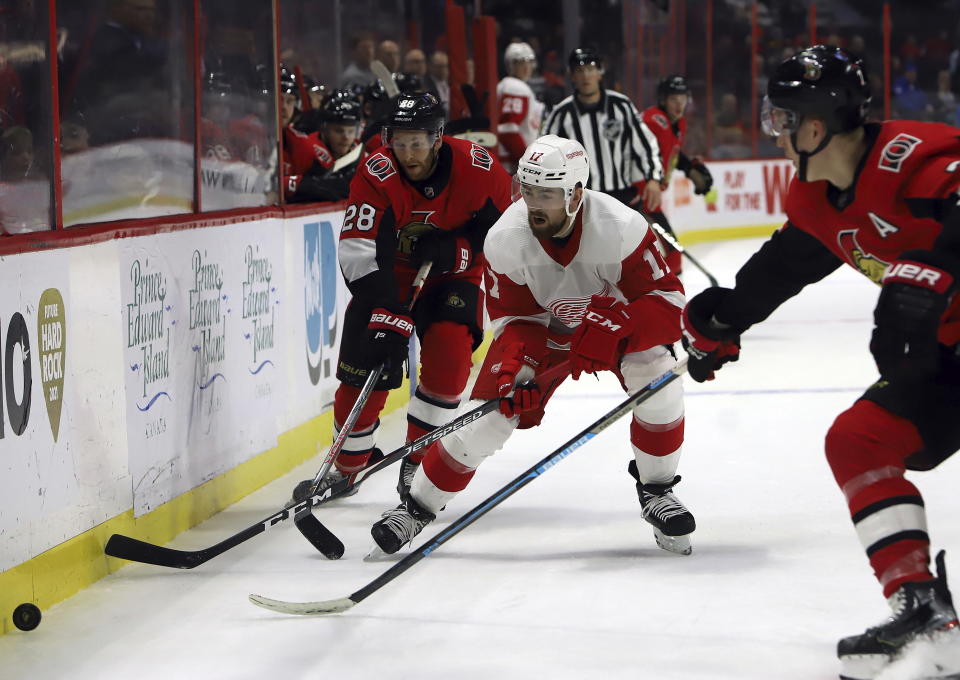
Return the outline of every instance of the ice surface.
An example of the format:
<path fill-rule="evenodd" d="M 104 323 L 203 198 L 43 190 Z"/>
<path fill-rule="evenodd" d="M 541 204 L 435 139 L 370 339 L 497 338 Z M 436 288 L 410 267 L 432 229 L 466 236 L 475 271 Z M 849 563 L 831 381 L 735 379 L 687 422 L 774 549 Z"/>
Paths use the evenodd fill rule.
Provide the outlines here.
<path fill-rule="evenodd" d="M 342 560 L 329 563 L 291 526 L 266 533 L 190 572 L 132 564 L 47 612 L 38 630 L 0 637 L 0 678 L 60 679 L 433 678 L 441 679 L 602 678 L 818 680 L 837 677 L 836 640 L 880 621 L 887 611 L 821 450 L 828 424 L 876 378 L 867 346 L 877 288 L 847 268 L 804 292 L 744 338 L 742 360 L 723 368 L 715 382 L 700 386 L 687 379 L 687 439 L 676 493 L 698 517 L 692 557 L 681 557 L 656 548 L 650 527 L 642 521 L 632 479 L 625 470 L 630 455 L 627 418 L 594 439 L 413 568 L 341 616 L 309 618 L 272 614 L 248 603 L 248 593 L 296 601 L 344 598 L 388 568 L 391 562 L 362 562 L 371 544 L 368 527 L 395 502 L 396 468 L 372 478 L 358 494 L 317 512 L 348 546 Z M 616 404 L 622 397 L 614 377 L 567 382 L 551 404 L 541 429 L 517 433 L 504 450 L 487 461 L 471 484 L 424 533 L 428 535 L 460 515 Z M 174 540 L 170 547 L 193 550 L 216 542 L 281 507 L 297 480 L 314 475 L 317 459 Z M 951 460 L 932 473 L 911 475 L 924 491 L 935 549 L 948 548 L 948 562 L 958 574 L 960 497 L 955 490 L 959 461 Z M 726 285 L 759 240 L 700 245 L 692 251 Z M 404 428 L 402 413 L 385 418 L 381 442 L 387 449 L 400 444 Z M 685 277 L 690 295 L 706 284 L 703 276 L 689 266 Z"/>

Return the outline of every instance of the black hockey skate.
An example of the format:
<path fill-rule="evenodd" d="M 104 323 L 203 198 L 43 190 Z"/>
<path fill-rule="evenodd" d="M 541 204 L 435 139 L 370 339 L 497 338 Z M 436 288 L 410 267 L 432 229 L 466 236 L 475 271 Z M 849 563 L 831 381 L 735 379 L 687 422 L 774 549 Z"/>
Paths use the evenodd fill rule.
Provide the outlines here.
<path fill-rule="evenodd" d="M 927 581 L 906 583 L 889 599 L 893 614 L 887 621 L 866 630 L 863 634 L 847 637 L 839 641 L 837 651 L 841 664 L 841 678 L 845 680 L 871 680 L 893 661 L 897 659 L 908 645 L 916 640 L 925 639 L 937 643 L 953 637 L 960 643 L 960 627 L 947 584 L 943 550 L 936 557 L 937 577 Z M 960 669 L 940 669 L 944 673 L 927 675 L 926 678 L 960 678 Z"/>
<path fill-rule="evenodd" d="M 435 519 L 436 515 L 421 507 L 408 493 L 397 508 L 384 512 L 381 519 L 372 526 L 371 533 L 377 546 L 383 553 L 392 554 L 413 540 L 427 524 Z"/>
<path fill-rule="evenodd" d="M 640 480 L 635 459 L 628 463 L 628 472 L 635 479 L 643 518 L 654 527 L 654 534 L 658 546 L 671 552 L 688 555 L 692 552 L 689 536 L 696 528 L 695 518 L 673 493 L 672 488 L 682 479 L 679 475 L 669 482 L 661 484 L 643 484 Z"/>
<path fill-rule="evenodd" d="M 346 475 L 341 472 L 333 465 L 318 485 L 317 494 L 321 493 L 346 477 L 351 484 L 360 471 Z M 310 497 L 310 493 L 314 480 L 308 479 L 298 483 L 293 492 L 292 497 L 287 506 L 288 507 L 298 504 Z M 374 448 L 365 467 L 370 467 L 384 458 L 384 453 L 378 448 Z M 336 497 L 343 498 L 356 494 L 358 490 L 354 485 Z"/>
<path fill-rule="evenodd" d="M 401 463 L 397 488 L 398 493 L 401 499 L 408 495 L 415 475 L 420 466 L 420 463 L 411 461 L 408 456 L 402 459 Z"/>

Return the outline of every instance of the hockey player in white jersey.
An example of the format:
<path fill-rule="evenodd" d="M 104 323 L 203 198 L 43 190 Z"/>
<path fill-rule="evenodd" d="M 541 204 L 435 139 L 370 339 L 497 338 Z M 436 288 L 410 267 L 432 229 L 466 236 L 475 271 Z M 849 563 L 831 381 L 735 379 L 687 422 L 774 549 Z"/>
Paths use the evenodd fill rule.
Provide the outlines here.
<path fill-rule="evenodd" d="M 498 84 L 497 91 L 499 110 L 499 121 L 497 129 L 499 144 L 499 155 L 501 162 L 509 172 L 514 173 L 519 160 L 528 146 L 538 137 L 544 107 L 543 103 L 537 100 L 527 81 L 532 75 L 536 65 L 536 56 L 530 45 L 524 42 L 508 44 L 504 56 L 504 63 L 507 74 Z"/>
<path fill-rule="evenodd" d="M 399 507 L 387 511 L 372 528 L 373 539 L 384 552 L 393 553 L 412 540 L 468 483 L 483 460 L 501 448 L 515 429 L 539 425 L 547 401 L 565 377 L 538 385 L 536 377 L 567 360 L 575 380 L 584 372 L 614 371 L 626 391 L 636 391 L 675 365 L 671 345 L 680 338 L 680 315 L 685 302 L 681 282 L 667 267 L 657 246 L 657 237 L 638 213 L 604 193 L 585 189 L 590 169 L 585 150 L 578 142 L 549 134 L 536 140 L 523 154 L 516 177 L 522 199 L 510 205 L 488 234 L 485 242 L 487 307 L 496 334 L 469 401 L 461 410 L 472 409 L 488 399 L 500 398 L 500 408 L 431 446 Z M 675 381 L 635 408 L 629 436 L 633 455 L 627 469 L 636 482 L 643 518 L 653 525 L 657 544 L 669 551 L 690 554 L 689 536 L 695 529 L 694 517 L 673 493 L 685 430 L 682 381 Z"/>

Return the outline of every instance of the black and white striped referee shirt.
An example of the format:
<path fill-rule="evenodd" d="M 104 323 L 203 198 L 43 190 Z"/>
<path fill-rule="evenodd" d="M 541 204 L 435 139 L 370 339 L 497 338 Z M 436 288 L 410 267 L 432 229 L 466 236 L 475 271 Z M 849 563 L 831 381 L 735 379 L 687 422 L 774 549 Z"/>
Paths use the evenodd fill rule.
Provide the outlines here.
<path fill-rule="evenodd" d="M 557 105 L 544 123 L 541 134 L 553 134 L 578 141 L 585 147 L 590 163 L 590 175 L 587 188 L 608 193 L 629 188 L 633 183 L 646 179 L 662 180 L 663 173 L 658 144 L 654 135 L 645 124 L 631 100 L 618 92 L 605 90 L 596 105 L 588 107 L 577 101 L 575 95 L 569 96 Z"/>

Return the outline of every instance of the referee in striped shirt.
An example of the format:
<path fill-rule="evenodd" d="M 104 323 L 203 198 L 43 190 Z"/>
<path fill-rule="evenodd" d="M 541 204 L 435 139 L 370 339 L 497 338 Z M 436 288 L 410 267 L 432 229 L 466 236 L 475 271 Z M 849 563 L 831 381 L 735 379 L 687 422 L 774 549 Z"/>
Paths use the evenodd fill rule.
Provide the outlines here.
<path fill-rule="evenodd" d="M 590 164 L 590 174 L 587 188 L 604 192 L 637 209 L 656 212 L 660 205 L 661 183 L 664 174 L 656 138 L 645 124 L 631 100 L 618 92 L 603 89 L 601 85 L 604 69 L 603 58 L 593 48 L 577 48 L 569 55 L 568 64 L 575 93 L 562 101 L 555 107 L 543 125 L 540 135 L 553 134 L 579 141 L 586 149 Z M 646 181 L 643 194 L 639 195 L 635 184 Z"/>

